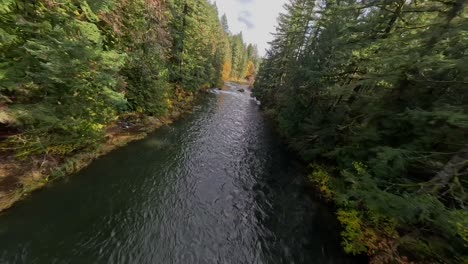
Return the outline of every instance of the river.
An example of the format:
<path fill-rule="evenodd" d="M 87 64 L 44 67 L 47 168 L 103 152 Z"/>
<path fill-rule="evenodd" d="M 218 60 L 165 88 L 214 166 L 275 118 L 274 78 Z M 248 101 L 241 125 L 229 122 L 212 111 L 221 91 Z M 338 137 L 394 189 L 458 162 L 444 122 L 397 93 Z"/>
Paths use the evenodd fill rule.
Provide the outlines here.
<path fill-rule="evenodd" d="M 213 91 L 202 98 L 193 112 L 169 127 L 162 128 L 145 139 L 114 151 L 96 161 L 78 174 L 57 182 L 35 193 L 0 216 L 0 263 L 243 263 L 355 263 L 354 259 L 345 256 L 340 248 L 336 220 L 332 213 L 309 196 L 301 167 L 284 148 L 248 92 L 240 93 L 234 84 L 228 91 Z"/>

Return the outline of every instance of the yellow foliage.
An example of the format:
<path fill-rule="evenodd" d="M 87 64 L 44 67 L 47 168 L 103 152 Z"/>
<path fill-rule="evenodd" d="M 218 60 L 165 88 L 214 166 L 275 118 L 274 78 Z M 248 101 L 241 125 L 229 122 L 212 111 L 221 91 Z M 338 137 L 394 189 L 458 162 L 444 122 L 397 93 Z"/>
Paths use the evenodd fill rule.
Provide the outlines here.
<path fill-rule="evenodd" d="M 247 65 L 246 70 L 244 76 L 252 76 L 256 75 L 256 69 L 255 64 L 251 61 L 249 61 Z"/>
<path fill-rule="evenodd" d="M 223 81 L 228 81 L 230 78 L 232 70 L 232 63 L 229 61 L 228 61 L 223 64 L 222 77 Z"/>
<path fill-rule="evenodd" d="M 59 144 L 61 145 L 56 145 L 48 146 L 46 152 L 46 153 L 50 154 L 54 154 L 65 155 L 74 151 L 76 147 L 77 146 L 75 146 L 71 144 Z"/>
<path fill-rule="evenodd" d="M 313 173 L 308 176 L 309 180 L 318 187 L 321 193 L 325 198 L 327 200 L 332 200 L 334 196 L 334 194 L 330 185 L 330 182 L 331 178 L 329 174 L 323 167 L 316 165 L 312 165 L 313 169 Z"/>
<path fill-rule="evenodd" d="M 102 131 L 102 130 L 104 127 L 104 125 L 102 124 L 95 123 L 91 125 L 91 127 L 94 131 L 98 131 L 96 132 Z"/>
<path fill-rule="evenodd" d="M 352 209 L 340 209 L 337 214 L 338 219 L 344 228 L 341 234 L 343 238 L 343 246 L 346 252 L 353 254 L 366 253 L 372 257 L 370 263 L 408 263 L 406 256 L 400 256 L 398 252 L 398 235 L 395 228 L 396 223 L 390 219 L 382 215 L 372 211 L 362 212 Z"/>
<path fill-rule="evenodd" d="M 342 234 L 344 240 L 343 243 L 344 248 L 347 253 L 358 254 L 363 252 L 367 252 L 367 246 L 368 236 L 373 234 L 366 234 L 359 212 L 355 210 L 346 210 L 340 209 L 337 214 L 338 215 L 338 219 L 343 226 L 344 230 Z"/>

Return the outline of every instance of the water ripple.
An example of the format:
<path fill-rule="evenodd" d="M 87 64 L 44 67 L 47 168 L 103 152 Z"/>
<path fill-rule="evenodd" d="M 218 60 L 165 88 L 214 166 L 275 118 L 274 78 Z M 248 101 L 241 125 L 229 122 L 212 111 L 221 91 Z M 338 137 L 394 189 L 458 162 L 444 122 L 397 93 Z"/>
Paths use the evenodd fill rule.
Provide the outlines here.
<path fill-rule="evenodd" d="M 146 139 L 118 150 L 97 161 L 78 175 L 36 194 L 0 218 L 0 263 L 295 263 L 352 263 L 341 251 L 333 216 L 309 197 L 304 190 L 303 178 L 261 114 L 256 101 L 251 98 L 249 92 L 240 93 L 233 84 L 230 91 L 214 91 L 201 102 L 192 115 L 168 128 L 164 128 Z"/>

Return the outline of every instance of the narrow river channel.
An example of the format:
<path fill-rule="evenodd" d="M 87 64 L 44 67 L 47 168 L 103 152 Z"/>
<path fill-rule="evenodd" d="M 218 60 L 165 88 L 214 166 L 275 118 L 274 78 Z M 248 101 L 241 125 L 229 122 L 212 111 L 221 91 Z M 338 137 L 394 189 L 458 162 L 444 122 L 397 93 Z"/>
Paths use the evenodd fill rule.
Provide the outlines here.
<path fill-rule="evenodd" d="M 235 85 L 226 91 L 214 91 L 203 98 L 192 113 L 169 127 L 162 128 L 145 139 L 121 148 L 98 160 L 78 174 L 58 182 L 34 194 L 0 216 L 0 263 L 204 263 L 354 263 L 353 259 L 346 257 L 340 248 L 337 227 L 332 213 L 309 196 L 299 167 L 281 144 L 248 92 L 240 93 Z"/>

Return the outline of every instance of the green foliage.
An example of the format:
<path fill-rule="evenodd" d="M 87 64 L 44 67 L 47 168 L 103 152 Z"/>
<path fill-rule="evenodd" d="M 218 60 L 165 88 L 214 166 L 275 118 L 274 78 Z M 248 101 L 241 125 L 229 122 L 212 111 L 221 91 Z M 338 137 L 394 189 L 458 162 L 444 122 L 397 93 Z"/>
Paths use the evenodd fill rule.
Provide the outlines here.
<path fill-rule="evenodd" d="M 334 197 L 334 193 L 333 188 L 334 190 L 333 182 L 332 184 L 333 179 L 330 175 L 330 174 L 323 166 L 319 166 L 319 165 L 314 164 L 310 166 L 313 170 L 313 171 L 309 176 L 309 180 L 315 185 L 319 188 L 320 192 L 324 197 L 324 198 L 328 200 L 332 200 Z"/>
<path fill-rule="evenodd" d="M 343 243 L 344 248 L 347 253 L 356 254 L 363 253 L 367 252 L 366 241 L 366 237 L 361 218 L 358 211 L 354 210 L 349 211 L 339 210 L 337 214 L 339 220 L 345 228 L 342 234 L 344 240 Z"/>
<path fill-rule="evenodd" d="M 167 51 L 170 47 L 170 36 L 165 30 L 167 22 L 163 17 L 164 11 L 152 7 L 148 1 L 142 0 L 137 1 L 124 1 L 119 5 L 115 7 L 112 13 L 108 14 L 108 20 L 112 21 L 111 27 L 115 28 L 119 27 L 119 30 L 110 36 L 111 42 L 109 45 L 127 54 L 127 60 L 125 65 L 120 72 L 125 83 L 125 89 L 129 110 L 135 111 L 149 115 L 160 115 L 165 113 L 168 109 L 168 102 L 170 90 L 168 71 L 168 65 L 165 59 Z M 131 17 L 125 14 L 133 14 Z"/>
<path fill-rule="evenodd" d="M 202 87 L 215 85 L 221 82 L 222 64 L 222 59 L 220 54 L 222 47 L 222 37 L 224 33 L 215 6 L 205 1 L 183 0 L 173 0 L 171 6 L 172 16 L 171 25 L 171 29 L 173 33 L 173 41 L 171 79 L 190 91 L 194 91 Z"/>
<path fill-rule="evenodd" d="M 9 143 L 20 146 L 19 155 L 46 152 L 54 152 L 65 153 L 96 142 L 101 138 L 103 125 L 116 117 L 115 107 L 125 105 L 125 97 L 116 90 L 119 81 L 114 77 L 124 64 L 124 56 L 114 51 L 102 51 L 103 37 L 95 24 L 75 18 L 74 14 L 79 13 L 79 9 L 72 5 L 57 6 L 52 9 L 41 3 L 35 8 L 30 21 L 25 20 L 18 24 L 15 20 L 6 21 L 2 28 L 16 37 L 17 41 L 5 47 L 3 55 L 7 62 L 0 67 L 4 77 L 2 81 L 2 93 L 8 97 L 10 102 L 8 109 L 17 121 L 17 127 L 23 131 L 20 135 L 9 139 Z"/>
<path fill-rule="evenodd" d="M 438 261 L 456 263 L 467 258 L 466 229 L 459 229 L 467 221 L 466 204 L 468 141 L 467 132 L 468 108 L 467 57 L 468 15 L 465 1 L 376 1 L 372 2 L 293 0 L 286 7 L 286 11 L 278 20 L 279 26 L 258 76 L 254 92 L 268 112 L 272 113 L 280 131 L 308 163 L 323 160 L 337 168 L 339 172 L 324 174 L 325 169 L 314 168 L 312 179 L 328 197 L 332 194 L 336 203 L 347 212 L 357 211 L 357 213 L 341 215 L 343 222 L 360 220 L 363 227 L 378 230 L 373 218 L 376 214 L 392 223 L 398 235 L 387 232 L 376 232 L 377 236 L 394 239 L 379 250 L 360 238 L 365 233 L 354 225 L 345 236 L 349 252 L 360 252 L 364 243 L 369 254 L 386 249 L 395 259 L 394 250 L 420 261 Z"/>
<path fill-rule="evenodd" d="M 108 124 L 127 112 L 137 112 L 141 114 L 156 116 L 166 114 L 174 105 L 172 101 L 183 101 L 180 95 L 191 95 L 177 91 L 181 88 L 191 91 L 221 83 L 224 62 L 228 60 L 229 38 L 219 18 L 215 6 L 207 1 L 181 0 L 166 1 L 156 0 L 100 0 L 96 1 L 54 0 L 22 1 L 0 0 L 0 135 L 8 134 L 7 139 L 0 141 L 1 151 L 11 151 L 22 157 L 42 153 L 65 155 L 84 149 L 91 148 L 103 141 Z"/>

